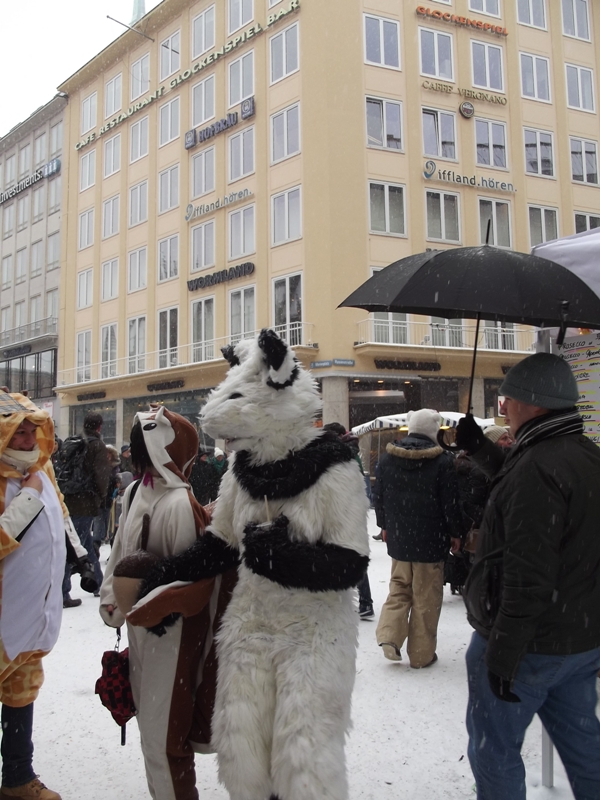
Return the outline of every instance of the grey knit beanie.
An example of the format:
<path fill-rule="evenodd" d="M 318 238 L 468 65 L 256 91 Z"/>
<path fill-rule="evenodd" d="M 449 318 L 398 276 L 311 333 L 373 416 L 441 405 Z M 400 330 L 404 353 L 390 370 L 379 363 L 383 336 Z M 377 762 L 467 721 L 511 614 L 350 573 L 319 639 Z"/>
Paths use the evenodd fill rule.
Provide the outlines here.
<path fill-rule="evenodd" d="M 489 427 L 484 430 L 484 436 L 488 439 L 493 443 L 497 443 L 500 438 L 507 433 L 507 429 L 503 427 L 494 425 Z"/>
<path fill-rule="evenodd" d="M 576 381 L 568 364 L 561 357 L 548 353 L 536 353 L 526 358 L 511 368 L 506 375 L 499 390 L 499 394 L 527 404 L 551 410 L 567 409 L 575 405 L 580 397 Z"/>

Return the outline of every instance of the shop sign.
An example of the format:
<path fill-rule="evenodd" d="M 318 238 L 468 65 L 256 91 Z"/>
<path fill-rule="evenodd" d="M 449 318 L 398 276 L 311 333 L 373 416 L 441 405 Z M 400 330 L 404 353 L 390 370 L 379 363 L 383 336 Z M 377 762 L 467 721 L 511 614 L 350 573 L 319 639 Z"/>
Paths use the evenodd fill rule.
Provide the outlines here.
<path fill-rule="evenodd" d="M 456 86 L 456 93 L 464 97 L 488 102 L 501 105 L 507 105 L 507 99 L 505 96 L 478 90 L 474 89 L 467 89 Z M 422 87 L 428 90 L 451 94 L 455 91 L 455 87 L 449 84 L 437 81 L 423 80 Z"/>
<path fill-rule="evenodd" d="M 374 359 L 376 369 L 403 370 L 425 372 L 437 372 L 441 370 L 441 364 L 437 362 L 424 362 Z"/>
<path fill-rule="evenodd" d="M 332 361 L 330 360 L 323 360 L 319 361 L 314 361 L 310 363 L 310 368 L 313 369 L 317 369 L 331 367 L 332 365 Z"/>
<path fill-rule="evenodd" d="M 242 264 L 204 276 L 187 281 L 188 291 L 194 291 L 252 275 L 255 270 L 255 265 L 251 262 L 247 262 Z"/>
<path fill-rule="evenodd" d="M 165 391 L 167 390 L 183 388 L 186 382 L 182 379 L 167 381 L 157 383 L 147 384 L 147 391 Z"/>
<path fill-rule="evenodd" d="M 124 122 L 132 116 L 143 109 L 153 101 L 163 96 L 165 91 L 165 86 L 162 86 L 143 100 L 130 106 L 127 111 L 117 115 L 103 126 L 99 130 L 97 135 L 94 131 L 76 144 L 74 149 L 78 150 L 93 142 L 98 138 Z"/>
<path fill-rule="evenodd" d="M 227 117 L 222 119 L 211 125 L 199 130 L 193 129 L 185 133 L 185 149 L 191 149 L 197 145 L 237 125 L 239 120 L 239 116 L 237 112 L 232 112 L 227 115 Z"/>
<path fill-rule="evenodd" d="M 457 26 L 475 29 L 481 31 L 502 36 L 508 36 L 508 29 L 502 26 L 480 20 L 473 19 L 448 12 L 444 12 L 438 9 L 433 10 L 424 6 L 418 6 L 416 9 L 417 16 L 433 19 L 457 25 Z"/>
<path fill-rule="evenodd" d="M 60 159 L 56 158 L 41 167 L 29 176 L 5 191 L 0 193 L 0 205 L 16 196 L 18 194 L 41 180 L 52 176 L 60 171 L 61 165 Z"/>
<path fill-rule="evenodd" d="M 249 189 L 245 189 L 238 192 L 233 192 L 211 203 L 203 204 L 196 206 L 190 203 L 186 208 L 185 221 L 191 221 L 195 219 L 252 196 L 254 195 Z"/>
<path fill-rule="evenodd" d="M 11 348 L 3 350 L 2 352 L 3 358 L 8 359 L 17 357 L 31 353 L 32 349 L 31 345 L 26 344 Z"/>
<path fill-rule="evenodd" d="M 436 180 L 480 188 L 513 193 L 517 191 L 513 184 L 509 182 L 499 181 L 491 177 L 484 178 L 482 177 L 463 175 L 457 173 L 453 170 L 438 170 L 436 162 L 431 159 L 425 162 L 423 174 L 426 179 L 431 180 Z"/>
<path fill-rule="evenodd" d="M 475 109 L 472 103 L 468 101 L 465 101 L 459 105 L 459 111 L 464 118 L 469 119 L 473 117 L 475 112 Z"/>
<path fill-rule="evenodd" d="M 106 397 L 106 391 L 97 391 L 95 392 L 86 393 L 77 395 L 77 400 L 81 402 L 82 401 L 86 401 L 102 399 Z"/>
<path fill-rule="evenodd" d="M 333 366 L 354 367 L 355 365 L 355 360 L 351 359 L 345 359 L 333 358 Z"/>

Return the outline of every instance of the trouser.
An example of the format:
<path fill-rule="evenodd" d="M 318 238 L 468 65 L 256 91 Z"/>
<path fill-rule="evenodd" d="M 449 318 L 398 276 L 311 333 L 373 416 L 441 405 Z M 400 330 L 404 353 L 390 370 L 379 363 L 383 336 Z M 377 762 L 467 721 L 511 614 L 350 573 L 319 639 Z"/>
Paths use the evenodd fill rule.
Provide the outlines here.
<path fill-rule="evenodd" d="M 372 606 L 372 599 L 368 575 L 366 572 L 362 580 L 358 583 L 357 587 L 359 595 L 359 607 L 362 609 Z"/>
<path fill-rule="evenodd" d="M 442 607 L 444 572 L 444 562 L 427 563 L 405 562 L 392 559 L 392 567 L 388 598 L 382 608 L 376 633 L 378 643 L 393 643 L 400 649 L 407 639 L 407 652 L 412 667 L 424 667 L 432 661 L 436 650 L 437 640 L 437 628 Z"/>
<path fill-rule="evenodd" d="M 485 661 L 487 642 L 479 633 L 474 633 L 466 656 L 469 687 L 469 699 L 466 719 L 469 736 L 468 754 L 477 785 L 477 800 L 526 800 L 525 772 L 521 751 L 526 730 L 537 712 L 558 752 L 566 770 L 576 800 L 598 800 L 600 796 L 600 722 L 596 716 L 597 694 L 596 683 L 600 660 L 600 648 L 574 655 L 550 655 L 526 654 L 520 662 L 513 688 L 521 703 L 509 703 L 497 699 L 490 689 Z"/>
<path fill-rule="evenodd" d="M 98 553 L 100 545 L 105 542 L 108 532 L 109 521 L 111 510 L 110 506 L 109 508 L 101 508 L 99 514 L 93 519 L 92 532 L 92 537 L 96 552 Z"/>
<path fill-rule="evenodd" d="M 100 565 L 99 560 L 93 545 L 92 534 L 91 528 L 94 516 L 72 516 L 71 518 L 82 545 L 87 551 L 94 570 L 94 574 L 99 588 L 103 579 L 103 574 Z M 63 597 L 64 595 L 64 584 L 63 582 Z M 70 578 L 69 580 L 69 591 L 70 589 Z M 69 566 L 66 567 L 70 570 Z"/>

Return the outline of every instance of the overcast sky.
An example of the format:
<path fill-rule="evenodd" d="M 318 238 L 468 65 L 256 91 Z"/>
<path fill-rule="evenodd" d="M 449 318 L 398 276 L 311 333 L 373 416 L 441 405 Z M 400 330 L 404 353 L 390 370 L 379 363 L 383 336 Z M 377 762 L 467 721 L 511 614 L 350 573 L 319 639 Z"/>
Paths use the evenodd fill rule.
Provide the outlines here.
<path fill-rule="evenodd" d="M 3 88 L 0 104 L 0 137 L 5 135 L 9 130 L 51 99 L 56 94 L 56 87 L 124 31 L 123 27 L 107 18 L 107 14 L 129 25 L 135 0 L 0 0 L 0 72 L 2 76 Z M 159 4 L 160 0 L 145 0 L 146 12 Z"/>

